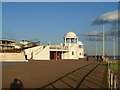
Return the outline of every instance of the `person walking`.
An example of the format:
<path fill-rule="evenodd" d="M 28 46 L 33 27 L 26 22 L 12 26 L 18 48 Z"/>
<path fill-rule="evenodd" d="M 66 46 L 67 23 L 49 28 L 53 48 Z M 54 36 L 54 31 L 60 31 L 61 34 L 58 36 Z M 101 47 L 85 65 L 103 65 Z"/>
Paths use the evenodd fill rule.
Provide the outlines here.
<path fill-rule="evenodd" d="M 88 60 L 88 55 L 87 57 L 87 62 Z"/>
<path fill-rule="evenodd" d="M 97 54 L 97 60 L 98 62 L 99 57 Z"/>

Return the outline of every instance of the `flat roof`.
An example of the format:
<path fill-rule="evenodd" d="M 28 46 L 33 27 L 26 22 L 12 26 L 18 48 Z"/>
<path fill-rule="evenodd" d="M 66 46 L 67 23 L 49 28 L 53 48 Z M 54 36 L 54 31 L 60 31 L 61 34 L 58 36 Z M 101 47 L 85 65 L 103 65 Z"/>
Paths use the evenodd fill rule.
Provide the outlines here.
<path fill-rule="evenodd" d="M 8 41 L 15 42 L 15 40 L 11 40 L 5 39 L 0 39 L 0 41 Z"/>

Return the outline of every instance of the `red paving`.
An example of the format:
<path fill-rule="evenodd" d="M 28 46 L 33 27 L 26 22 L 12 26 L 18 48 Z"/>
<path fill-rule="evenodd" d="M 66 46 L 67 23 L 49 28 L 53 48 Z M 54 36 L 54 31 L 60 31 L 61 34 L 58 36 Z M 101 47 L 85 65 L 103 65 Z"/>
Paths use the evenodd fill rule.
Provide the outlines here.
<path fill-rule="evenodd" d="M 57 61 L 51 60 L 53 61 L 38 61 L 32 64 L 25 64 L 8 66 L 4 66 L 2 69 L 2 84 L 3 88 L 10 88 L 10 85 L 13 81 L 16 78 L 20 80 L 21 80 L 22 84 L 23 84 L 23 88 L 77 88 L 107 88 L 107 68 L 105 64 L 101 63 L 98 62 L 93 60 L 89 61 L 83 60 L 63 60 Z"/>

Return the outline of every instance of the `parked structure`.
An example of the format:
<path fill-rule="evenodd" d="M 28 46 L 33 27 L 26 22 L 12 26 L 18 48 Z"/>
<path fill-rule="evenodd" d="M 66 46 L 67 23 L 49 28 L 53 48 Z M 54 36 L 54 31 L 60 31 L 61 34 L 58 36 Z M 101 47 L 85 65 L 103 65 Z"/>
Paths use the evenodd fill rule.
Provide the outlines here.
<path fill-rule="evenodd" d="M 84 50 L 83 43 L 80 41 L 78 41 L 78 38 L 74 32 L 68 32 L 64 38 L 64 45 L 60 44 L 62 45 L 53 45 L 41 46 L 37 46 L 32 48 L 26 49 L 24 51 L 27 59 L 42 60 L 46 60 L 57 59 L 55 60 L 60 59 L 75 59 L 84 58 Z"/>

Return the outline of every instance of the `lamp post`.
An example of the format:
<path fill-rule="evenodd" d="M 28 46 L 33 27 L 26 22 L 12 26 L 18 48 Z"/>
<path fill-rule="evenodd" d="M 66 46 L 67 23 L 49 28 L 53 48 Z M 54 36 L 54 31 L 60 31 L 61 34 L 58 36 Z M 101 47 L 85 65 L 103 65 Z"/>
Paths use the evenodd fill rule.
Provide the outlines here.
<path fill-rule="evenodd" d="M 103 25 L 103 62 L 104 60 L 104 23 Z"/>

